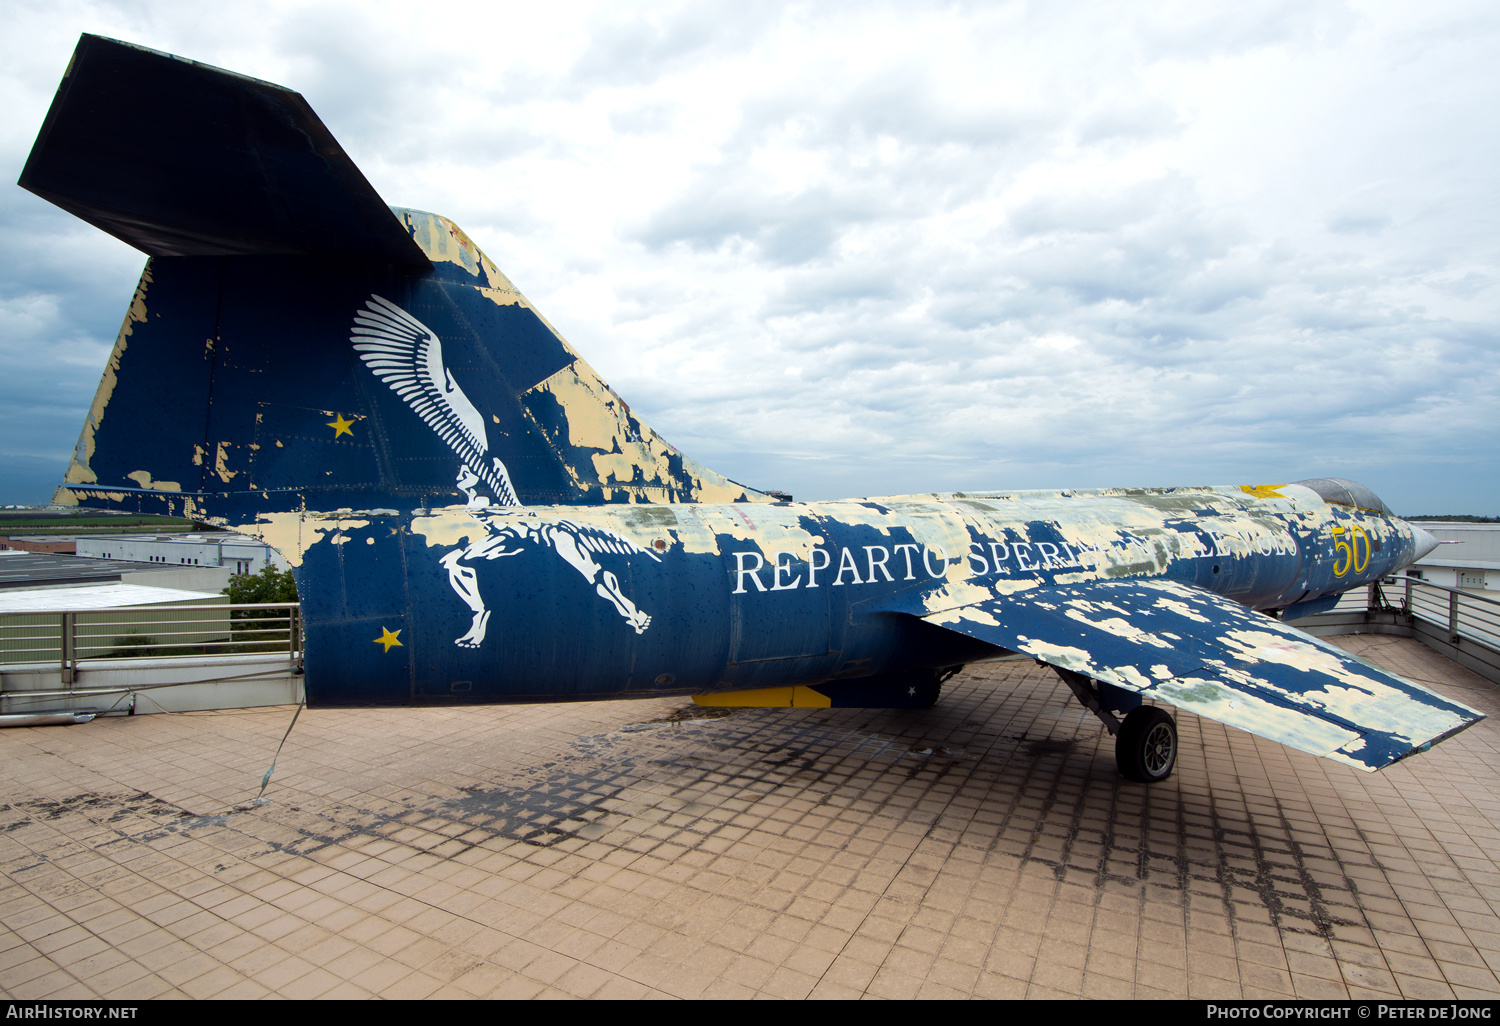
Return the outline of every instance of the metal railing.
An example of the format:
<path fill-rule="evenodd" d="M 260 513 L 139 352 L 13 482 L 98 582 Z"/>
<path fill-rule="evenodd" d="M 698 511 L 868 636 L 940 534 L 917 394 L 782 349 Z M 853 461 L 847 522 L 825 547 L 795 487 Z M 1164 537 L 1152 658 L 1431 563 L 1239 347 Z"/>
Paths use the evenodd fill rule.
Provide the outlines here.
<path fill-rule="evenodd" d="M 1500 596 L 1490 593 L 1459 589 L 1404 576 L 1388 578 L 1365 589 L 1350 591 L 1333 610 L 1292 622 L 1294 626 L 1320 636 L 1374 633 L 1411 637 L 1444 656 L 1494 682 L 1500 683 Z"/>
<path fill-rule="evenodd" d="M 301 637 L 300 606 L 295 603 L 261 603 L 257 604 L 167 605 L 110 608 L 102 610 L 59 610 L 0 615 L 0 667 L 56 662 L 61 671 L 61 684 L 73 685 L 81 669 L 110 660 L 134 660 L 181 656 L 266 655 L 285 652 L 291 667 L 301 667 Z"/>
<path fill-rule="evenodd" d="M 63 686 L 72 686 L 82 668 L 112 660 L 138 660 L 177 657 L 286 653 L 289 668 L 300 672 L 302 627 L 298 603 L 261 603 L 122 607 L 102 610 L 64 610 L 0 614 L 0 669 L 51 663 L 59 667 Z M 1362 603 L 1354 591 L 1332 611 L 1295 623 L 1317 634 L 1378 632 L 1409 635 L 1489 678 L 1500 682 L 1500 598 L 1407 577 L 1395 577 L 1370 585 Z"/>
<path fill-rule="evenodd" d="M 1445 629 L 1449 644 L 1460 645 L 1467 639 L 1500 652 L 1500 600 L 1478 592 L 1442 586 L 1411 577 L 1397 577 L 1371 586 L 1368 606 L 1371 610 L 1398 613 L 1413 621 L 1420 620 L 1427 624 Z M 1399 598 L 1398 606 L 1391 603 L 1393 587 Z"/>

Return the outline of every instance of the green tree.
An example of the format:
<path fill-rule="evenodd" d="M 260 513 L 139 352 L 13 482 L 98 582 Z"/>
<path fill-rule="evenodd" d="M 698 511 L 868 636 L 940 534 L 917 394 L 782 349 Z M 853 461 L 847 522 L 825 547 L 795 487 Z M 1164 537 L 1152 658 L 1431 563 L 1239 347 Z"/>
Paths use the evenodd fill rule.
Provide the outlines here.
<path fill-rule="evenodd" d="M 223 592 L 232 604 L 298 602 L 298 596 L 292 573 L 288 570 L 279 570 L 269 564 L 257 574 L 238 574 L 231 576 Z"/>
<path fill-rule="evenodd" d="M 278 570 L 269 564 L 258 573 L 232 575 L 222 593 L 227 596 L 231 604 L 278 603 L 297 603 L 299 599 L 291 570 Z M 275 641 L 275 635 L 252 634 L 246 637 L 243 632 L 267 629 L 285 629 L 290 626 L 284 610 L 233 610 L 230 619 L 241 622 L 233 631 L 247 640 L 239 648 L 246 651 L 285 649 L 287 640 Z M 254 624 L 242 621 L 270 620 L 274 623 Z M 292 648 L 299 647 L 300 637 L 293 637 Z"/>

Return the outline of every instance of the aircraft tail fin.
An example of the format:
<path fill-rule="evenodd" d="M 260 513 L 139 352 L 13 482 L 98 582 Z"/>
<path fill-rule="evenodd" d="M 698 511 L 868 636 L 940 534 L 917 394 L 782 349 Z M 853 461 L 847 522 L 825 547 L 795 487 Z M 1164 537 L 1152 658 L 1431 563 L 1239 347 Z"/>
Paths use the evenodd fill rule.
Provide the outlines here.
<path fill-rule="evenodd" d="M 386 206 L 300 95 L 276 85 L 87 34 L 81 40 L 22 175 L 21 184 L 150 255 L 55 502 L 184 516 L 228 526 L 247 526 L 302 512 L 494 503 L 501 505 L 772 501 L 686 458 L 645 425 L 456 225 L 439 215 Z"/>

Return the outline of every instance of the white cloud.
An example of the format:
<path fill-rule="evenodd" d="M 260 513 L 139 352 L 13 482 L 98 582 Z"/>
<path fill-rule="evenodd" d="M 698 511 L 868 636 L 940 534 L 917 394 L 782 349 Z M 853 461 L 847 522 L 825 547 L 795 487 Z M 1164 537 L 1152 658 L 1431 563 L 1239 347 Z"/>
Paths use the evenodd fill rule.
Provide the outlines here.
<path fill-rule="evenodd" d="M 18 169 L 78 31 L 101 31 L 299 88 L 387 199 L 453 216 L 650 423 L 679 445 L 732 476 L 813 497 L 935 488 L 1271 480 L 1319 474 L 1362 476 L 1398 508 L 1500 509 L 1494 439 L 1500 432 L 1496 135 L 1486 130 L 1500 90 L 1492 59 L 1500 18 L 1487 4 L 1269 3 L 1231 7 L 1089 4 L 602 4 L 590 6 L 283 3 L 238 4 L 210 22 L 186 4 L 54 4 L 18 7 L 14 29 L 33 44 L 0 74 L 12 116 L 0 139 Z M 139 265 L 115 243 L 23 194 L 0 202 L 5 352 L 78 401 L 74 426 L 31 451 L 66 451 L 96 377 L 75 362 L 112 339 Z M 59 344 L 38 352 L 37 329 Z"/>

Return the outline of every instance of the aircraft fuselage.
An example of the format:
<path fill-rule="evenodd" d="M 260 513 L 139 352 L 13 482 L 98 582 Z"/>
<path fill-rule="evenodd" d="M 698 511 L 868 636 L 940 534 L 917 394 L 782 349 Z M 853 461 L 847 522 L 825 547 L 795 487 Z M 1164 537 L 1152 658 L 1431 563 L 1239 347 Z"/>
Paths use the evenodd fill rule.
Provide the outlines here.
<path fill-rule="evenodd" d="M 1167 580 L 1201 588 L 1255 609 L 1278 610 L 1375 581 L 1412 561 L 1419 545 L 1413 527 L 1391 516 L 1327 503 L 1302 485 L 1273 487 L 969 493 L 812 503 L 504 507 L 475 503 L 407 513 L 389 510 L 282 516 L 262 525 L 262 535 L 295 558 L 307 629 L 308 698 L 316 703 L 527 701 L 661 695 L 873 678 L 937 670 L 996 654 L 996 649 L 919 620 L 984 596 L 1019 594 L 1044 586 L 1138 579 Z"/>

